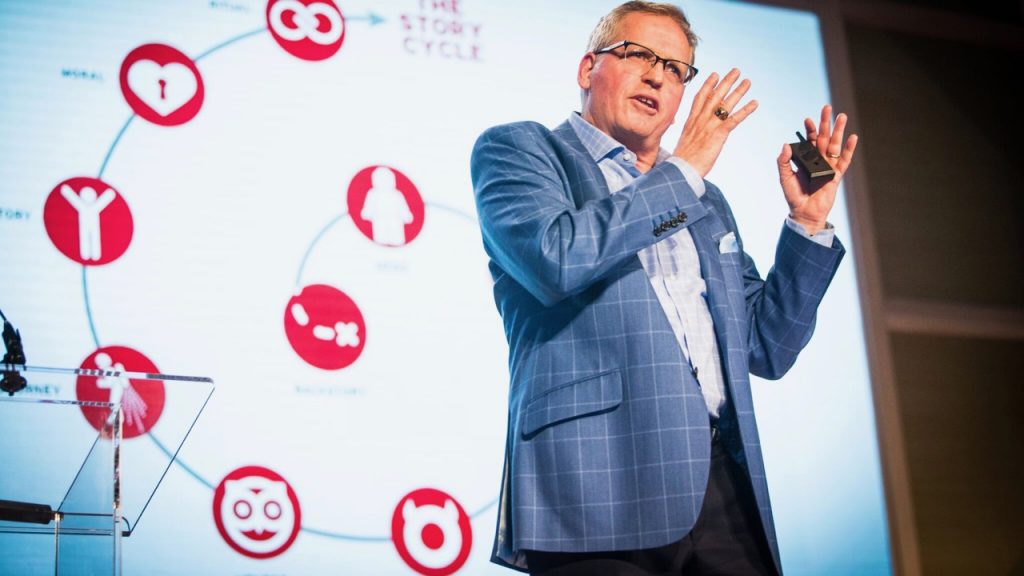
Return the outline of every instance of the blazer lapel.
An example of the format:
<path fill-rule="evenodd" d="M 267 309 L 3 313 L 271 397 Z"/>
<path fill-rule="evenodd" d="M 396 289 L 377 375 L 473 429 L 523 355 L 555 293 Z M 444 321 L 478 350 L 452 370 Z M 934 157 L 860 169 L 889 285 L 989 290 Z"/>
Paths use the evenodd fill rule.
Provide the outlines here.
<path fill-rule="evenodd" d="M 569 122 L 565 121 L 554 130 L 553 135 L 564 144 L 563 151 L 571 156 L 570 161 L 563 163 L 569 183 L 574 202 L 577 208 L 581 207 L 587 202 L 600 199 L 608 196 L 610 192 L 603 174 L 597 164 L 593 160 Z"/>

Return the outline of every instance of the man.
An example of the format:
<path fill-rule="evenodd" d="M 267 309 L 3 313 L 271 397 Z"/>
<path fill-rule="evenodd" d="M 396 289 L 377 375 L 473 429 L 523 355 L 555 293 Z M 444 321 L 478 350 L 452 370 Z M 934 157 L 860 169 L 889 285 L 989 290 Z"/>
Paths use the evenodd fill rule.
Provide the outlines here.
<path fill-rule="evenodd" d="M 660 148 L 661 138 L 674 119 L 693 69 L 694 36 L 683 13 L 672 5 L 628 1 L 600 21 L 578 68 L 583 110 L 552 131 L 532 122 L 490 128 L 475 144 L 471 165 L 476 200 L 496 298 L 510 346 L 511 387 L 506 458 L 494 561 L 537 574 L 774 574 L 781 570 L 747 374 L 781 378 L 812 334 L 817 306 L 845 251 L 826 222 L 840 179 L 852 160 L 857 137 L 842 141 L 847 118 L 840 114 L 831 128 L 831 108 L 823 108 L 820 124 L 805 120 L 808 137 L 836 169 L 835 179 L 813 192 L 793 172 L 788 144 L 777 159 L 781 185 L 791 213 L 783 226 L 772 271 L 762 280 L 744 248 L 727 202 L 718 188 L 705 180 L 731 131 L 756 109 L 756 101 L 738 105 L 751 85 L 734 69 L 722 78 L 712 73 L 696 95 L 681 137 L 671 153 Z"/>

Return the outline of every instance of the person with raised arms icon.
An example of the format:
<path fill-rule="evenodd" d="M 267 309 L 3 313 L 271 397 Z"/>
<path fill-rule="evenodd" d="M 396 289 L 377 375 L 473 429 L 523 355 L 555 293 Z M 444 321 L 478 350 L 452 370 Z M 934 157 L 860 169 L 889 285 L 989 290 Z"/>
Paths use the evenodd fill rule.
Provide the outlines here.
<path fill-rule="evenodd" d="M 86 261 L 90 260 L 97 261 L 101 259 L 102 251 L 100 213 L 116 199 L 116 192 L 108 187 L 101 195 L 97 196 L 96 190 L 89 186 L 83 187 L 80 194 L 76 194 L 72 188 L 66 184 L 61 186 L 60 192 L 65 199 L 76 211 L 78 215 L 79 239 L 79 249 L 82 260 Z"/>

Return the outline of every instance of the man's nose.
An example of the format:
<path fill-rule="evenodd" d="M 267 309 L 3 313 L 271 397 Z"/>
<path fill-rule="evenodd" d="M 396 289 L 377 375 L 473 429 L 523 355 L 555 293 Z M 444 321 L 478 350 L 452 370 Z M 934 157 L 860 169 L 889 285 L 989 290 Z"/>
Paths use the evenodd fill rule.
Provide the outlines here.
<path fill-rule="evenodd" d="M 642 77 L 643 80 L 653 87 L 657 88 L 661 86 L 664 80 L 665 69 L 664 71 L 665 62 L 662 60 L 658 60 Z"/>

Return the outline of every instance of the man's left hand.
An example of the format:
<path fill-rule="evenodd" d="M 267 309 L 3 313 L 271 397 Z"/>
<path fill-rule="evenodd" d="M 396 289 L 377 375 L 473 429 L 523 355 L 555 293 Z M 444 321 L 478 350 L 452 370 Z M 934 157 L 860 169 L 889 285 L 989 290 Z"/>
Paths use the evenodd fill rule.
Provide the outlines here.
<path fill-rule="evenodd" d="M 858 139 L 857 135 L 852 134 L 844 141 L 844 133 L 848 117 L 841 113 L 836 117 L 834 129 L 832 125 L 832 105 L 825 105 L 822 110 L 820 123 L 817 127 L 811 118 L 805 119 L 807 140 L 815 144 L 821 154 L 836 172 L 833 179 L 815 191 L 809 189 L 807 181 L 798 177 L 791 164 L 792 150 L 789 144 L 785 144 L 777 160 L 781 187 L 790 210 L 790 217 L 803 226 L 811 236 L 826 227 L 828 215 L 834 203 L 839 184 L 852 161 Z"/>

